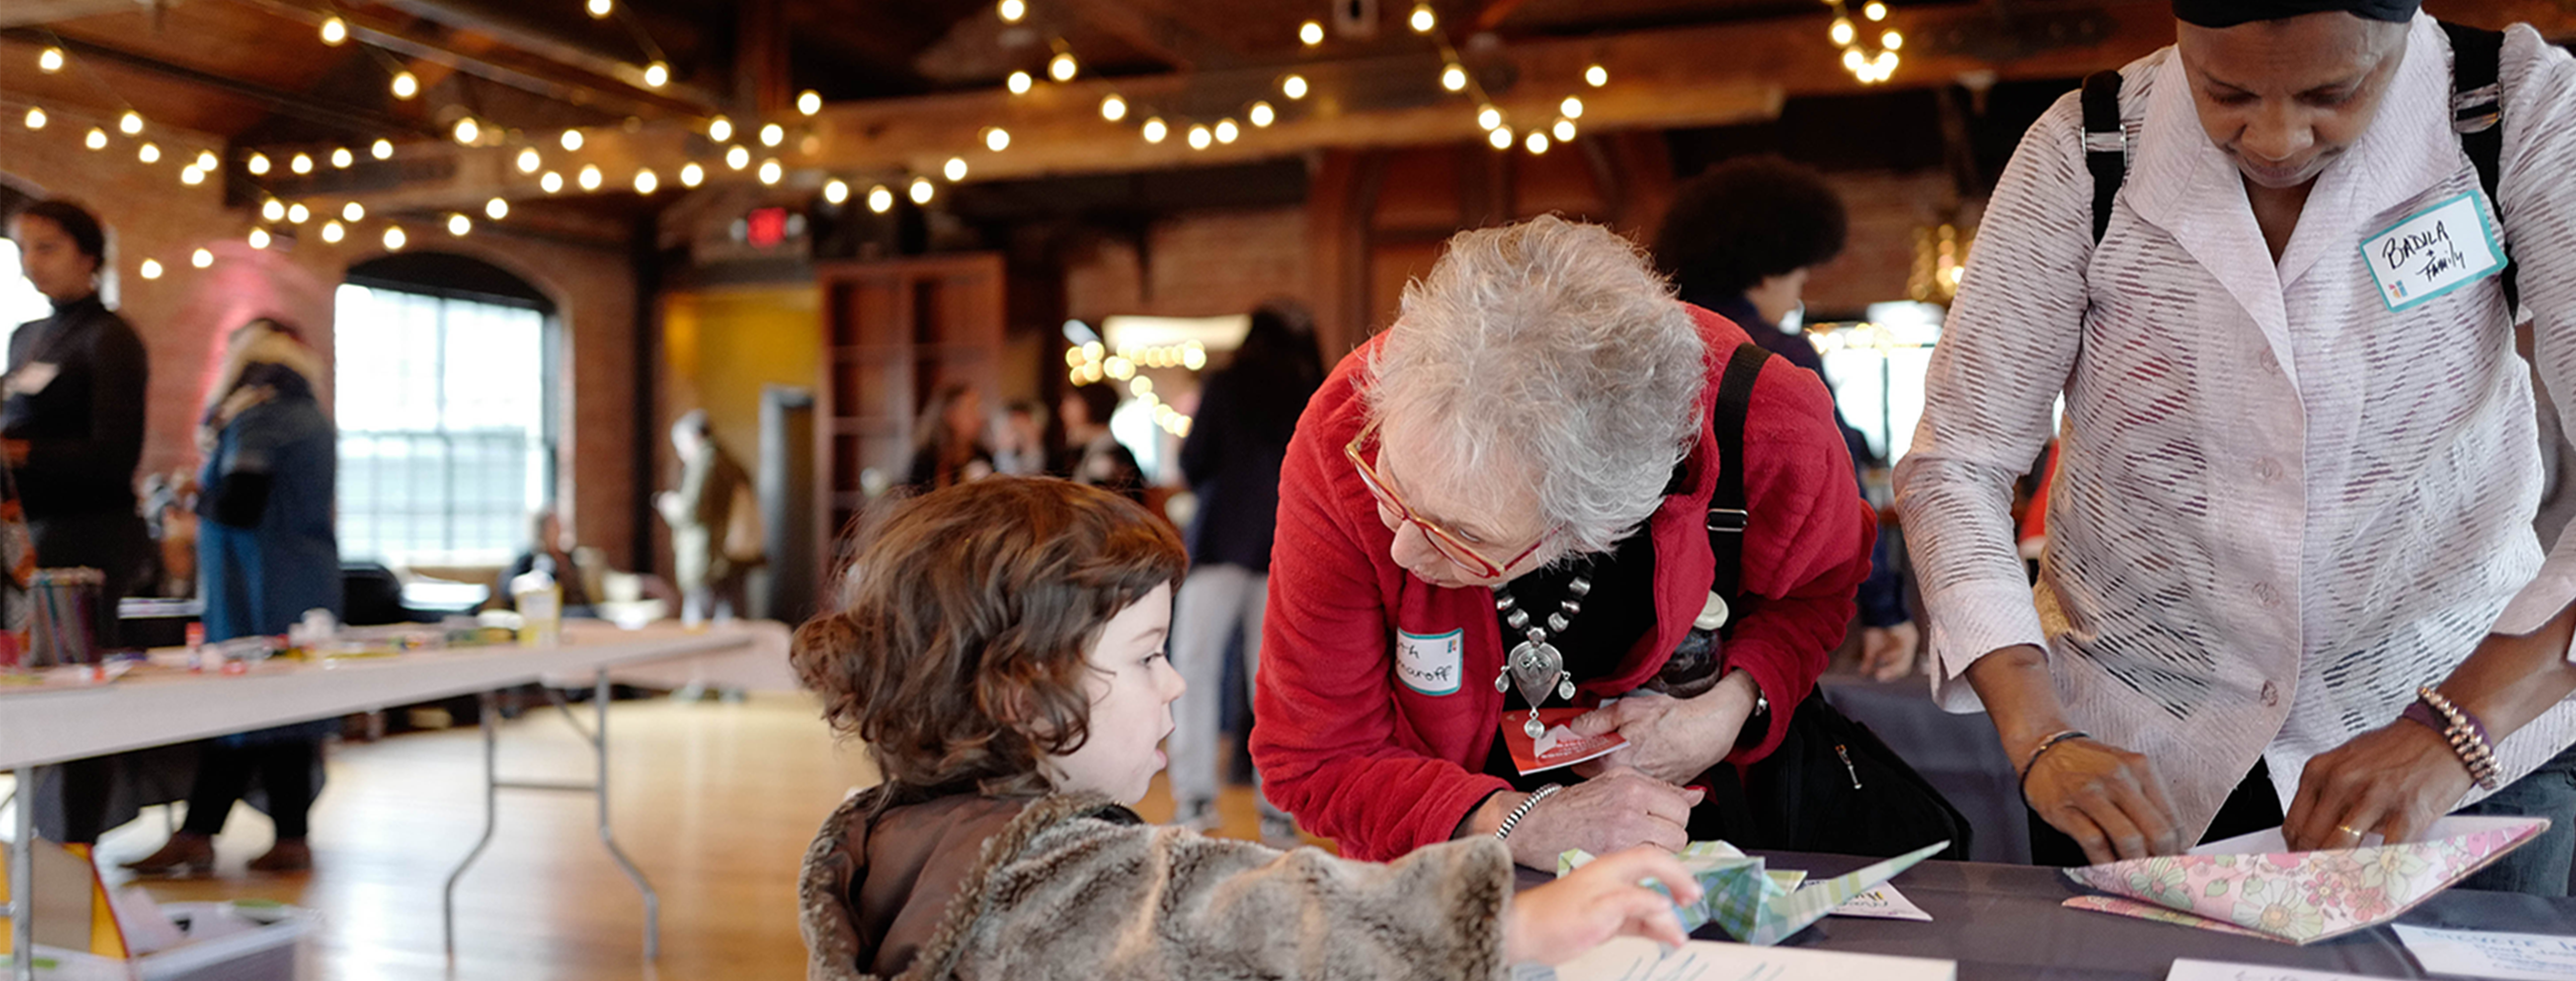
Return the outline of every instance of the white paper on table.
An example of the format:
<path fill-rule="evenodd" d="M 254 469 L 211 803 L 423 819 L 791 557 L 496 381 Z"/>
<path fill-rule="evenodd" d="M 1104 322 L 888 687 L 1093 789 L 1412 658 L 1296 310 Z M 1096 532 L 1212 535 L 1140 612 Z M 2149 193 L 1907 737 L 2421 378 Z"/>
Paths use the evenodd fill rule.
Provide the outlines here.
<path fill-rule="evenodd" d="M 1554 981 L 1740 981 L 1751 977 L 1769 981 L 1843 981 L 1865 976 L 1873 981 L 1956 981 L 1956 964 L 1952 961 L 1700 941 L 1669 949 L 1644 938 L 1622 936 L 1554 969 Z M 1515 972 L 1515 981 L 1545 981 L 1551 974 L 1543 968 Z"/>
<path fill-rule="evenodd" d="M 2196 846 L 2188 852 L 2194 855 L 2249 855 L 2290 853 L 2283 829 L 2278 827 Z M 2438 819 L 2419 835 L 2419 840 L 2435 840 L 2531 822 L 2533 818 L 2512 816 L 2451 816 Z M 2372 831 L 2350 848 L 2377 847 L 2385 843 L 2382 836 Z"/>
<path fill-rule="evenodd" d="M 2165 981 L 2382 981 L 2375 976 L 2261 965 L 2256 965 L 2184 959 L 2175 959 Z"/>
<path fill-rule="evenodd" d="M 1906 897 L 1891 884 L 1883 884 L 1877 887 L 1859 894 L 1831 910 L 1828 915 L 1835 916 L 1931 922 L 1934 918 Z"/>
<path fill-rule="evenodd" d="M 2576 978 L 2576 937 L 2521 933 L 2452 930 L 2394 924 L 2390 925 L 2426 972 L 2530 981 L 2563 981 Z"/>

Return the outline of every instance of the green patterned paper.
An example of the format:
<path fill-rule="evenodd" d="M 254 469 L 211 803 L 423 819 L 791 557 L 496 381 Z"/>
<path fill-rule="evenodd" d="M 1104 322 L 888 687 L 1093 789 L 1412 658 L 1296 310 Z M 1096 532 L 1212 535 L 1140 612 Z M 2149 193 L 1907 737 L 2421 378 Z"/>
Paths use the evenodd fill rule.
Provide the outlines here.
<path fill-rule="evenodd" d="M 1768 871 L 1762 858 L 1748 856 L 1723 841 L 1690 843 L 1676 855 L 1704 892 L 1699 902 L 1674 906 L 1685 931 L 1713 922 L 1739 941 L 1756 945 L 1774 945 L 1799 931 L 1850 899 L 1877 886 L 1949 845 L 1946 841 L 1836 877 L 1797 888 L 1805 873 Z M 1578 849 L 1561 854 L 1557 873 L 1561 877 L 1589 862 L 1594 856 Z M 1659 884 L 1649 883 L 1649 887 L 1665 892 Z"/>

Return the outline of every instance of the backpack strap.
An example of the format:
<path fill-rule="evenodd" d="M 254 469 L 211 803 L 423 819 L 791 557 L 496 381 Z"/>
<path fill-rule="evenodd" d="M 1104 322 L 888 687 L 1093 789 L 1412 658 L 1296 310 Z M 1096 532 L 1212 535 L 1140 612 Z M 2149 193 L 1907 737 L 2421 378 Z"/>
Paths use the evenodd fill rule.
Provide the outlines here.
<path fill-rule="evenodd" d="M 1744 476 L 1744 435 L 1755 382 L 1772 354 L 1758 345 L 1748 342 L 1738 346 L 1727 362 L 1715 401 L 1711 424 L 1718 451 L 1718 475 L 1707 513 L 1706 528 L 1715 565 L 1711 590 L 1734 607 L 1740 588 L 1743 536 L 1749 525 Z"/>
<path fill-rule="evenodd" d="M 2121 117 L 2119 100 L 2122 78 L 2115 69 L 2090 74 L 2083 83 L 2082 102 L 2086 164 L 2094 183 L 2092 232 L 2097 246 L 2106 232 L 2112 213 L 2114 201 L 2127 173 L 2127 140 Z"/>
<path fill-rule="evenodd" d="M 2479 175 L 2481 186 L 2501 225 L 2502 207 L 2498 194 L 2502 143 L 2500 67 L 2503 33 L 2443 21 L 2439 23 L 2449 37 L 2453 53 L 2452 126 Z M 2498 277 L 2507 301 L 2509 317 L 2518 317 L 2519 299 L 2517 276 L 2518 266 L 2511 262 L 2508 235 L 2506 263 Z"/>

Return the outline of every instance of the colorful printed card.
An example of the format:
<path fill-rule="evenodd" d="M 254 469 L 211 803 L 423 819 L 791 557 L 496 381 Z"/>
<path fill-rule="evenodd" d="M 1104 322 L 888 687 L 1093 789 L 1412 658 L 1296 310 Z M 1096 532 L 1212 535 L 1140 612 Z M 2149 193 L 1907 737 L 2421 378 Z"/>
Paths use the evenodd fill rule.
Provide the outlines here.
<path fill-rule="evenodd" d="M 1520 727 L 1519 720 L 1527 717 L 1525 710 L 1506 711 L 1502 731 L 1519 774 L 1527 775 L 1571 765 L 1603 756 L 1625 745 L 1625 738 L 1614 732 L 1593 736 L 1578 735 L 1569 728 L 1569 723 L 1590 710 L 1572 707 L 1539 709 L 1538 718 L 1547 728 L 1534 740 Z"/>
<path fill-rule="evenodd" d="M 1714 922 L 1739 941 L 1759 946 L 1776 944 L 1917 863 L 1949 846 L 1946 840 L 1902 856 L 1878 862 L 1842 876 L 1803 884 L 1766 869 L 1763 858 L 1749 856 L 1725 842 L 1693 842 L 1677 853 L 1682 865 L 1702 886 L 1703 898 L 1689 905 L 1676 904 L 1675 911 L 1686 931 Z M 1592 855 L 1579 849 L 1561 854 L 1558 871 L 1560 878 L 1592 860 Z"/>
<path fill-rule="evenodd" d="M 2450 817 L 2434 823 L 2425 840 L 2397 845 L 2371 844 L 2350 849 L 2302 852 L 2286 851 L 2278 830 L 2215 843 L 2187 855 L 2153 857 L 2064 870 L 2070 880 L 2113 895 L 2073 897 L 2064 906 L 2168 922 L 2304 945 L 2387 922 L 2537 836 L 2550 825 L 2547 819 L 2516 817 Z"/>

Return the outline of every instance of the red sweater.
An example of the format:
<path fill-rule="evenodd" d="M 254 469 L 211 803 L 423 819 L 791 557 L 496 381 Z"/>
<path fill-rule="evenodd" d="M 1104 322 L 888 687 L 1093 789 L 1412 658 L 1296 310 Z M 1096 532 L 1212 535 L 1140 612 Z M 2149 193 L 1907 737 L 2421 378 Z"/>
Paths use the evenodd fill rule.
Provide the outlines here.
<path fill-rule="evenodd" d="M 1506 782 L 1480 772 L 1500 725 L 1504 699 L 1490 683 L 1502 669 L 1504 648 L 1490 588 L 1435 588 L 1408 575 L 1389 557 L 1393 534 L 1380 522 L 1373 499 L 1342 451 L 1367 421 L 1360 383 L 1382 337 L 1344 357 L 1301 417 L 1285 463 L 1250 747 L 1270 798 L 1314 832 L 1335 839 L 1348 857 L 1383 861 L 1449 838 L 1464 816 Z M 1856 586 L 1868 575 L 1876 530 L 1870 506 L 1861 500 L 1828 392 L 1813 373 L 1774 359 L 1757 378 L 1747 424 L 1746 492 L 1751 519 L 1743 549 L 1741 590 L 1749 600 L 1726 647 L 1728 664 L 1745 669 L 1775 707 L 1761 743 L 1728 757 L 1739 765 L 1763 758 L 1779 743 L 1792 707 L 1809 693 L 1854 613 Z M 1704 427 L 1686 465 L 1688 491 L 1665 498 L 1645 527 L 1655 549 L 1655 626 L 1612 675 L 1583 685 L 1577 699 L 1588 705 L 1632 690 L 1658 672 L 1701 608 L 1714 574 L 1704 518 L 1716 482 L 1714 437 Z M 1396 677 L 1397 632 L 1432 639 L 1456 631 L 1458 671 L 1440 695 Z M 1698 418 L 1709 419 L 1726 359 L 1748 336 L 1721 316 L 1690 307 L 1708 351 Z"/>

